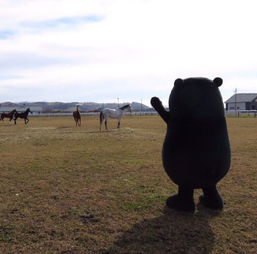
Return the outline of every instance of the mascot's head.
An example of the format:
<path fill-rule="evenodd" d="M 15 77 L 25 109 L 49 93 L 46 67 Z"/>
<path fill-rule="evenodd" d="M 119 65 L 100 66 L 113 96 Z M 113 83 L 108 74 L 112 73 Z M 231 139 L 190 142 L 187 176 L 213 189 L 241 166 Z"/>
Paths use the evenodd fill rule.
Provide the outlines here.
<path fill-rule="evenodd" d="M 221 95 L 218 87 L 222 85 L 223 82 L 221 78 L 216 78 L 212 80 L 205 78 L 190 78 L 186 79 L 175 79 L 174 86 L 171 92 L 169 100 L 169 106 L 171 114 L 176 117 L 213 117 L 224 116 L 224 107 Z"/>

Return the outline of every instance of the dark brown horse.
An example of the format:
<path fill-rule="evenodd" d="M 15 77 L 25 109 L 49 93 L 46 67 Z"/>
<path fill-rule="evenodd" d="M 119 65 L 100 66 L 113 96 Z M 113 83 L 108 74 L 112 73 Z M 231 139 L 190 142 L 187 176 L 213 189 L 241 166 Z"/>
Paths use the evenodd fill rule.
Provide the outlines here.
<path fill-rule="evenodd" d="M 2 113 L 0 117 L 0 121 L 1 119 L 3 122 L 4 118 L 8 118 L 9 118 L 9 120 L 10 122 L 13 118 L 15 113 L 17 112 L 16 109 L 12 110 L 11 112 L 7 113 Z"/>
<path fill-rule="evenodd" d="M 79 109 L 79 105 L 76 106 L 76 111 L 73 112 L 73 116 L 76 124 L 76 128 L 78 126 L 81 126 L 81 117 Z"/>
<path fill-rule="evenodd" d="M 27 108 L 26 111 L 20 113 L 16 112 L 14 115 L 14 122 L 16 125 L 16 120 L 19 118 L 24 119 L 24 123 L 27 124 L 29 121 L 28 117 L 29 111 L 31 114 L 30 108 Z"/>

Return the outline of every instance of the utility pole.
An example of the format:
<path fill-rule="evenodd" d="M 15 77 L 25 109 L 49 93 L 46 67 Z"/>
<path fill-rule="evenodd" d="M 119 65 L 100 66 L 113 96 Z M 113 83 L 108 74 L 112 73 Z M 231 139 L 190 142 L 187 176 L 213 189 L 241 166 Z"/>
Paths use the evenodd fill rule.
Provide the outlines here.
<path fill-rule="evenodd" d="M 140 115 L 142 115 L 142 97 L 141 99 L 141 104 L 140 111 Z"/>
<path fill-rule="evenodd" d="M 118 104 L 118 109 L 119 107 L 119 98 L 117 98 Z"/>
<path fill-rule="evenodd" d="M 237 116 L 237 89 L 236 87 L 234 93 L 235 91 L 235 113 Z"/>

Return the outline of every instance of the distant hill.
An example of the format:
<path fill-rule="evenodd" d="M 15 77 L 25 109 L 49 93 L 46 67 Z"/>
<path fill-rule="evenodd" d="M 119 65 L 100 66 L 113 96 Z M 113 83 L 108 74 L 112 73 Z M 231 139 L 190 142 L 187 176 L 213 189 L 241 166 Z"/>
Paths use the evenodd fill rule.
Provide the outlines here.
<path fill-rule="evenodd" d="M 89 111 L 98 109 L 106 107 L 111 108 L 118 108 L 118 103 L 104 103 L 86 102 L 80 103 L 82 102 L 72 102 L 68 103 L 62 102 L 23 102 L 17 103 L 7 102 L 3 102 L 1 103 L 0 104 L 0 112 L 5 112 L 10 111 L 13 109 L 17 109 L 15 110 L 20 111 L 24 110 L 29 107 L 31 111 L 46 112 L 71 112 L 75 110 L 76 109 L 76 105 L 80 105 L 80 111 Z M 140 103 L 136 102 L 131 102 L 133 103 L 130 103 L 132 110 L 133 111 L 150 111 L 154 110 L 152 108 Z M 122 103 L 120 104 L 119 105 L 120 107 L 125 105 L 129 103 Z"/>

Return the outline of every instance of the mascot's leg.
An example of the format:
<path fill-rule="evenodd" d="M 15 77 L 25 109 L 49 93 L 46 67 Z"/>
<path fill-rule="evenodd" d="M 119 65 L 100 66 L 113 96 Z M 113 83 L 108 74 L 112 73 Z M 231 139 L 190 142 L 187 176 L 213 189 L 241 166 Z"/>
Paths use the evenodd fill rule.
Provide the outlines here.
<path fill-rule="evenodd" d="M 223 201 L 217 190 L 216 185 L 212 186 L 210 186 L 202 188 L 203 192 L 203 195 L 199 197 L 200 203 L 205 206 L 211 209 L 220 210 L 223 208 Z"/>
<path fill-rule="evenodd" d="M 178 189 L 178 194 L 172 196 L 167 199 L 166 204 L 169 208 L 174 209 L 179 211 L 194 212 L 195 208 L 194 200 L 193 199 L 193 195 L 194 189 L 192 188 L 187 187 L 183 186 L 179 186 Z"/>

